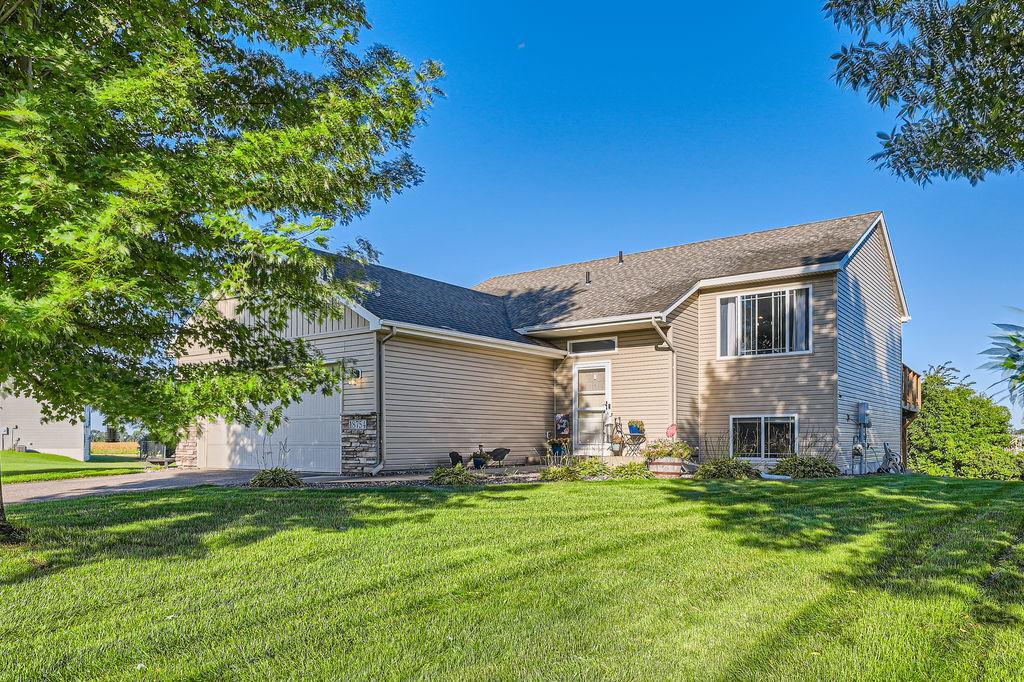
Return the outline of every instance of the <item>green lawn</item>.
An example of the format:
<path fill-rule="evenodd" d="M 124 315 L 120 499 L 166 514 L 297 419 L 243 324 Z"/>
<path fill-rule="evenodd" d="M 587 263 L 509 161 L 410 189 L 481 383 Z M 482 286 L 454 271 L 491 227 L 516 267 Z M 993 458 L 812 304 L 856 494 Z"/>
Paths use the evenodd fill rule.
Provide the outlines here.
<path fill-rule="evenodd" d="M 0 469 L 3 483 L 11 483 L 111 475 L 140 472 L 145 468 L 145 464 L 136 457 L 108 455 L 104 456 L 94 456 L 90 462 L 84 462 L 66 457 L 50 454 L 4 450 L 0 452 Z"/>
<path fill-rule="evenodd" d="M 1024 484 L 898 477 L 869 477 L 831 481 L 707 483 L 668 481 L 543 484 L 456 491 L 418 489 L 262 491 L 211 487 L 14 506 L 13 520 L 34 529 L 30 546 L 0 548 L 0 677 L 7 679 L 157 678 L 358 679 L 865 679 L 1020 679 L 1024 659 Z"/>

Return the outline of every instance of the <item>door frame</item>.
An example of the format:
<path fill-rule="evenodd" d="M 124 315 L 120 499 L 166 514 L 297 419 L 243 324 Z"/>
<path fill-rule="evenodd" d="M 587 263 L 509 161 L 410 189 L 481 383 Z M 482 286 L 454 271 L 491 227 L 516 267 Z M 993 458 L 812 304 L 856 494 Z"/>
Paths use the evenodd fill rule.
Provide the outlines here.
<path fill-rule="evenodd" d="M 580 369 L 590 369 L 603 368 L 605 372 L 605 403 L 604 418 L 609 414 L 612 396 L 612 385 L 611 362 L 607 361 L 591 361 L 574 363 L 573 368 L 572 406 L 573 430 L 573 449 L 575 453 L 580 446 L 578 439 L 579 435 L 578 420 L 578 374 Z M 609 454 L 607 449 L 599 455 Z M 606 426 L 602 423 L 602 429 Z"/>

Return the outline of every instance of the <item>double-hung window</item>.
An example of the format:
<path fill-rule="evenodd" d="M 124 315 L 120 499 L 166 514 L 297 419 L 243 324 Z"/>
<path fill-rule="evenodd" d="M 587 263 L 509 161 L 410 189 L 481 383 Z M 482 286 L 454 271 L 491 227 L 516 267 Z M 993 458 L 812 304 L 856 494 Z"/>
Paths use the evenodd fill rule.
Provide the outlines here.
<path fill-rule="evenodd" d="M 800 287 L 780 290 L 719 297 L 719 357 L 728 357 L 809 352 L 811 348 L 811 287 Z"/>
<path fill-rule="evenodd" d="M 779 458 L 797 454 L 799 436 L 797 418 L 792 415 L 775 416 L 731 416 L 731 454 L 735 457 L 760 458 Z"/>

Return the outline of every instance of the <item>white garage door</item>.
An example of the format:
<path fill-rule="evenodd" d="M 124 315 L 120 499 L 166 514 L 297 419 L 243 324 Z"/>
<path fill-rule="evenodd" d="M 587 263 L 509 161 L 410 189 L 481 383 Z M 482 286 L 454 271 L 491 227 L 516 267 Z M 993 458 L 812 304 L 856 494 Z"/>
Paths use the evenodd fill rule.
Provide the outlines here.
<path fill-rule="evenodd" d="M 337 393 L 331 396 L 319 394 L 306 394 L 301 401 L 286 408 L 282 424 L 269 435 L 264 431 L 233 424 L 226 425 L 222 422 L 209 424 L 205 430 L 201 452 L 201 466 L 217 469 L 258 469 L 276 466 L 285 466 L 299 471 L 318 472 L 341 472 L 341 395 Z"/>

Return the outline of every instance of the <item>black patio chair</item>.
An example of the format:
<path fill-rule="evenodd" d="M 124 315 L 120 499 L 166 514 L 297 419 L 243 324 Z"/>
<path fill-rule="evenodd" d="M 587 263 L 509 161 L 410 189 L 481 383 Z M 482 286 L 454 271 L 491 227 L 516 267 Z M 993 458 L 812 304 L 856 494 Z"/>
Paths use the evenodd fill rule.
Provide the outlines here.
<path fill-rule="evenodd" d="M 455 451 L 449 452 L 449 456 L 451 463 L 452 468 L 457 465 L 463 464 L 463 459 L 461 455 Z"/>
<path fill-rule="evenodd" d="M 489 453 L 491 459 L 496 462 L 502 467 L 505 457 L 510 453 L 510 449 L 506 448 L 497 448 Z"/>

